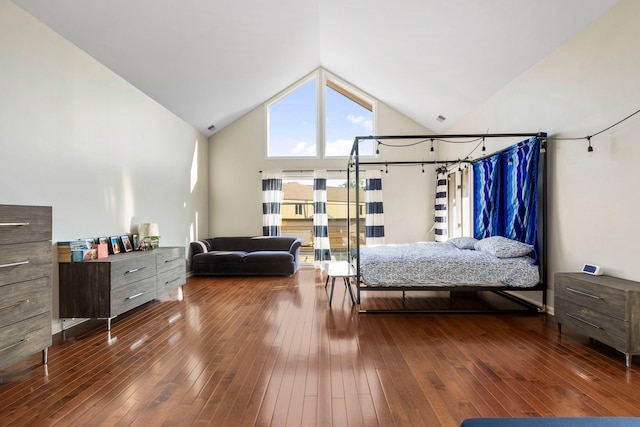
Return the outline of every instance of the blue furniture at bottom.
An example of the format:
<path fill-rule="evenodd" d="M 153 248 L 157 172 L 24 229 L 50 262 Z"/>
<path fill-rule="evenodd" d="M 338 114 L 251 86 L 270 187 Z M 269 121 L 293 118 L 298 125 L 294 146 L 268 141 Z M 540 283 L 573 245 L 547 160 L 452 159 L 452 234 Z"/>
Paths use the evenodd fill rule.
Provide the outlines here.
<path fill-rule="evenodd" d="M 473 418 L 467 419 L 462 422 L 461 427 L 640 427 L 640 418 L 626 417 L 530 417 L 526 418 Z"/>

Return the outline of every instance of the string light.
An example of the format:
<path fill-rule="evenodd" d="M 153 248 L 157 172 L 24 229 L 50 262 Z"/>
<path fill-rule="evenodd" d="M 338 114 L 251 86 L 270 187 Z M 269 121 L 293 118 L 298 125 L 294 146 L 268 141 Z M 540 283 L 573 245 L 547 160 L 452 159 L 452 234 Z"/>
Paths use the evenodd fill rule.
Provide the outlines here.
<path fill-rule="evenodd" d="M 434 140 L 432 139 L 431 138 L 430 154 L 432 157 L 435 156 L 434 146 L 433 144 Z"/>
<path fill-rule="evenodd" d="M 482 141 L 482 148 L 481 150 L 483 153 L 486 152 L 485 140 L 483 136 Z"/>
<path fill-rule="evenodd" d="M 586 139 L 588 142 L 587 152 L 590 157 L 594 150 L 591 144 L 590 139 L 595 136 L 597 136 L 617 126 L 631 118 L 636 115 L 640 113 L 640 109 L 634 112 L 626 117 L 611 125 L 591 135 L 583 137 L 553 137 L 554 140 L 577 140 Z M 546 139 L 542 141 L 546 142 Z M 541 150 L 542 153 L 542 147 Z"/>

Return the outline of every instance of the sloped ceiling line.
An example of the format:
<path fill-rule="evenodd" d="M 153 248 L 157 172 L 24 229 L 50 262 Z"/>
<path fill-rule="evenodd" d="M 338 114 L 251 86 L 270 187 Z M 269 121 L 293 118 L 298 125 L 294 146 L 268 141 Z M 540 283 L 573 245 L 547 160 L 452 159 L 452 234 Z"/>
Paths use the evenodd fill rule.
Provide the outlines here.
<path fill-rule="evenodd" d="M 280 0 L 273 2 L 235 2 L 227 0 L 183 0 L 177 3 L 169 0 L 56 0 L 13 0 L 18 5 L 204 134 L 210 136 L 209 126 L 213 124 L 218 131 L 320 66 L 328 70 L 435 132 L 442 132 L 616 4 L 620 0 L 489 0 L 480 2 L 472 0 L 396 0 Z M 447 120 L 437 121 L 439 115 L 445 116 Z"/>

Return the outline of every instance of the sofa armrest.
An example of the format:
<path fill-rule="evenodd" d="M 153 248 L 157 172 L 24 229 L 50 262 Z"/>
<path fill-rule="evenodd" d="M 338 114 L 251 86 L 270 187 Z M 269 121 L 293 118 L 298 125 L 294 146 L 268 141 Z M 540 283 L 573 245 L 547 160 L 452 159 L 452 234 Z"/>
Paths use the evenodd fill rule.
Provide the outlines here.
<path fill-rule="evenodd" d="M 300 246 L 301 248 L 302 243 L 301 239 L 297 238 L 295 238 L 295 239 L 291 244 L 289 251 L 292 255 L 297 256 L 295 255 L 299 252 Z"/>
<path fill-rule="evenodd" d="M 194 241 L 190 243 L 191 254 L 194 255 L 202 253 L 206 253 L 210 251 L 212 249 L 210 241 L 207 239 L 201 239 L 203 240 Z"/>

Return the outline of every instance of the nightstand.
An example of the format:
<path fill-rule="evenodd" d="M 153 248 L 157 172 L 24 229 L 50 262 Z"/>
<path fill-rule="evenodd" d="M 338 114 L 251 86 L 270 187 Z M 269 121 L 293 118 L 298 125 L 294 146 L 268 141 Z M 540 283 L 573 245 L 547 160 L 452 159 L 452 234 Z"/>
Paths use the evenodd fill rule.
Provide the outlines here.
<path fill-rule="evenodd" d="M 630 367 L 633 354 L 640 354 L 640 283 L 604 275 L 594 276 L 583 273 L 555 273 L 555 316 L 558 322 L 558 329 L 561 334 L 563 324 L 625 354 L 626 367 Z"/>

